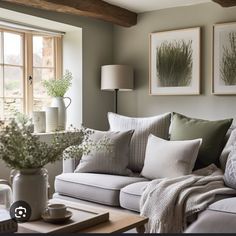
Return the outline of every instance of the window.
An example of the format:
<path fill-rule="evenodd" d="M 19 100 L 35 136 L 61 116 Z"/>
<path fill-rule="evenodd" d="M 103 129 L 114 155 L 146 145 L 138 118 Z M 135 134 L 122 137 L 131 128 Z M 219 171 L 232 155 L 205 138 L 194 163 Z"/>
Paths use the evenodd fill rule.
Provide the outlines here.
<path fill-rule="evenodd" d="M 19 32 L 3 29 L 0 28 L 0 119 L 7 119 L 13 116 L 14 113 L 18 111 L 28 114 L 34 110 L 41 110 L 46 106 L 50 106 L 50 99 L 47 95 L 45 90 L 41 82 L 46 79 L 61 78 L 61 36 L 49 35 L 25 32 Z"/>

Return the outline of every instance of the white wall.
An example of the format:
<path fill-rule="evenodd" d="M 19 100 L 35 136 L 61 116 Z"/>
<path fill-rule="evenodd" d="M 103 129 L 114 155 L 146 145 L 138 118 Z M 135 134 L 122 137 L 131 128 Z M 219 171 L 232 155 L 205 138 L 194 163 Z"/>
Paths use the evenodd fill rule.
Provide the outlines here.
<path fill-rule="evenodd" d="M 72 82 L 72 86 L 68 93 L 64 96 L 70 97 L 72 101 L 71 105 L 67 108 L 67 126 L 71 125 L 71 124 L 75 127 L 79 128 L 82 123 L 82 104 L 83 106 L 82 97 L 82 85 L 83 87 L 82 78 L 82 29 L 79 29 L 75 31 L 70 31 L 65 34 L 63 41 L 63 64 L 64 72 L 67 68 L 71 73 L 72 71 L 73 78 Z M 67 102 L 67 100 L 64 101 Z"/>

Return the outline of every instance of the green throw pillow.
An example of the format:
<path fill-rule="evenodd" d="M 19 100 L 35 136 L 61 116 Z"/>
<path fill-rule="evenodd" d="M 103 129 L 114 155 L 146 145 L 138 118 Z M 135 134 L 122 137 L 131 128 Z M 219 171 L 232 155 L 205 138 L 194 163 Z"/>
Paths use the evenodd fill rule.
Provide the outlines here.
<path fill-rule="evenodd" d="M 232 123 L 233 119 L 228 119 L 215 121 L 211 121 L 192 118 L 187 117 L 183 115 L 177 113 L 173 113 L 172 118 L 170 140 L 174 141 L 179 140 L 189 140 L 193 139 L 202 138 L 202 142 L 194 169 L 199 169 L 207 166 L 213 163 L 219 166 L 219 157 L 221 153 L 225 143 L 225 136 L 228 130 Z"/>

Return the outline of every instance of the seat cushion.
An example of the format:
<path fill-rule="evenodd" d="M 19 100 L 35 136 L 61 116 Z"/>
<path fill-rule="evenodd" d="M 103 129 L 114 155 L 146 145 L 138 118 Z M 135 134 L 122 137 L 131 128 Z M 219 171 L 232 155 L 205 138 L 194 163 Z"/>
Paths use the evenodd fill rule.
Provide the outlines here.
<path fill-rule="evenodd" d="M 209 233 L 235 233 L 236 231 L 236 214 L 229 213 L 223 212 L 219 212 L 210 210 L 206 210 L 200 214 L 197 220 L 186 229 L 185 233 L 195 233 L 193 234 L 202 233 L 204 234 Z"/>
<path fill-rule="evenodd" d="M 196 222 L 193 223 L 186 231 L 186 233 L 235 233 L 236 231 L 236 197 L 231 198 L 223 199 L 214 203 L 209 206 L 207 210 L 200 214 Z"/>
<path fill-rule="evenodd" d="M 143 182 L 139 182 L 131 184 L 121 189 L 120 196 L 120 206 L 126 209 L 138 212 L 140 212 L 140 200 L 143 190 L 149 182 L 150 181 L 141 181 Z"/>
<path fill-rule="evenodd" d="M 120 206 L 119 200 L 120 190 L 126 186 L 133 183 L 142 181 L 146 181 L 146 179 L 138 177 L 132 177 L 112 175 L 101 174 L 83 173 L 65 173 L 55 177 L 55 192 L 63 195 L 80 199 L 99 203 L 107 205 L 116 206 Z"/>
<path fill-rule="evenodd" d="M 231 213 L 236 215 L 236 197 L 232 197 L 232 198 L 223 199 L 212 204 L 208 207 L 208 209 L 216 211 L 221 212 Z"/>

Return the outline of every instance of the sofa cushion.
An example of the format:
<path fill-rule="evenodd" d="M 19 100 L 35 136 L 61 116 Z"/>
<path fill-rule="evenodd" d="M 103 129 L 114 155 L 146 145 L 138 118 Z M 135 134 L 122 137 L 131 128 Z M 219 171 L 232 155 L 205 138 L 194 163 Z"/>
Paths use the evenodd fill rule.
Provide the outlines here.
<path fill-rule="evenodd" d="M 231 197 L 233 198 L 228 198 L 217 201 L 209 206 L 207 210 L 200 214 L 196 222 L 195 222 L 184 232 L 187 233 L 235 233 L 236 231 L 236 197 Z"/>
<path fill-rule="evenodd" d="M 140 172 L 142 170 L 144 162 L 146 146 L 149 134 L 153 133 L 152 134 L 161 138 L 165 139 L 169 139 L 169 129 L 171 117 L 170 113 L 165 114 L 152 117 L 137 118 L 129 117 L 124 116 L 109 112 L 108 115 L 108 119 L 110 127 L 110 130 L 114 131 L 118 131 L 135 130 L 133 135 L 131 139 L 130 148 L 129 167 L 132 171 L 136 172 Z"/>
<path fill-rule="evenodd" d="M 224 233 L 234 233 L 235 235 L 236 229 L 236 214 L 232 214 L 224 212 L 220 212 L 209 210 L 204 210 L 199 216 L 197 220 L 193 223 L 186 229 L 185 233 L 192 234 L 202 234 L 213 233 L 217 234 Z"/>
<path fill-rule="evenodd" d="M 149 179 L 154 179 L 170 177 L 177 177 L 185 175 L 191 174 L 197 157 L 202 140 L 201 139 L 178 141 L 169 141 L 162 139 L 150 134 L 148 140 L 144 165 L 141 175 Z"/>
<path fill-rule="evenodd" d="M 225 136 L 228 130 L 232 123 L 233 119 L 228 119 L 215 121 L 211 121 L 192 118 L 176 113 L 173 113 L 172 119 L 170 140 L 174 141 L 179 140 L 188 140 L 193 139 L 202 138 L 202 144 L 200 148 L 197 160 L 196 159 L 195 169 L 199 169 L 207 166 L 213 163 L 219 166 L 219 158 L 223 148 L 225 144 Z"/>
<path fill-rule="evenodd" d="M 131 177 L 112 175 L 101 174 L 81 173 L 66 173 L 56 176 L 55 183 L 55 192 L 64 195 L 80 199 L 99 203 L 114 206 L 119 206 L 119 200 L 120 190 L 124 187 L 135 182 L 146 181 L 146 179 L 138 177 Z"/>
<path fill-rule="evenodd" d="M 90 136 L 90 140 L 91 140 L 95 143 L 106 138 L 111 146 L 109 150 L 104 149 L 104 148 L 96 150 L 92 150 L 89 154 L 86 155 L 84 154 L 81 159 L 80 162 L 75 171 L 77 173 L 100 173 L 104 174 L 125 175 L 129 176 L 132 172 L 127 168 L 129 160 L 130 146 L 130 141 L 133 134 L 133 130 L 126 131 L 122 132 L 118 131 L 101 131 L 88 129 L 92 131 L 92 133 Z"/>
<path fill-rule="evenodd" d="M 139 182 L 131 184 L 121 189 L 120 196 L 120 206 L 126 209 L 138 212 L 140 212 L 140 200 L 143 190 L 149 182 L 150 181 L 141 181 L 143 182 Z"/>
<path fill-rule="evenodd" d="M 226 212 L 231 213 L 236 215 L 236 197 L 232 197 L 232 198 L 223 199 L 212 204 L 208 207 L 208 209 L 221 212 Z"/>
<path fill-rule="evenodd" d="M 236 148 L 235 144 L 234 144 L 228 158 L 225 170 L 224 177 L 225 184 L 229 187 L 236 189 Z"/>
<path fill-rule="evenodd" d="M 230 153 L 232 150 L 236 142 L 236 129 L 233 129 L 230 134 L 229 138 L 221 154 L 220 159 L 220 164 L 222 169 L 225 170 L 227 161 Z"/>

